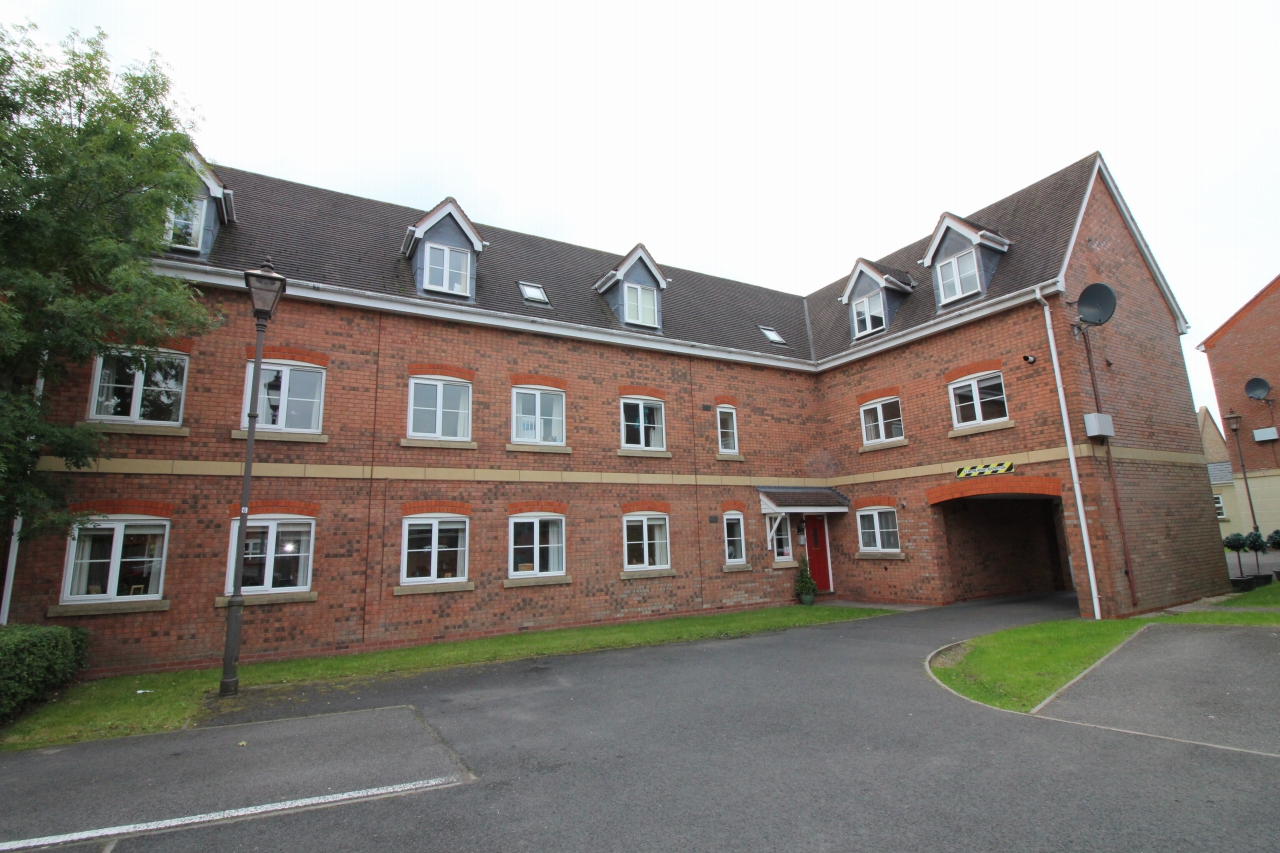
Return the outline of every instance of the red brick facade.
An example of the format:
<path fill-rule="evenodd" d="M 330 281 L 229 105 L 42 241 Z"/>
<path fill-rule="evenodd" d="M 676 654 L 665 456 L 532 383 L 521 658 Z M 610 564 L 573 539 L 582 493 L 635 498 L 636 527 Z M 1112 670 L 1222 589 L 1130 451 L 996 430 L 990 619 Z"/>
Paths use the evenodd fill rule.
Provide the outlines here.
<path fill-rule="evenodd" d="M 327 367 L 321 441 L 264 440 L 257 443 L 252 511 L 314 517 L 313 599 L 245 607 L 244 660 L 333 653 L 537 629 L 790 603 L 795 571 L 772 555 L 756 486 L 806 485 L 835 487 L 852 510 L 827 516 L 835 596 L 865 601 L 941 604 L 969 598 L 1075 587 L 1085 615 L 1092 615 L 1084 549 L 1042 308 L 1032 301 L 825 371 L 786 370 L 286 298 L 268 331 L 273 356 Z M 1049 295 L 1075 443 L 1103 617 L 1170 606 L 1223 590 L 1226 580 L 1191 396 L 1172 314 L 1105 184 L 1098 180 L 1085 210 L 1061 294 Z M 168 610 L 77 615 L 49 610 L 60 602 L 68 544 L 52 539 L 22 544 L 11 618 L 85 625 L 94 632 L 93 667 L 99 673 L 212 664 L 220 656 L 226 610 L 214 606 L 224 590 L 245 443 L 235 438 L 244 396 L 246 343 L 255 333 L 245 297 L 211 288 L 205 297 L 228 321 L 191 347 L 183 435 L 109 434 L 106 458 L 94 472 L 68 474 L 77 500 L 95 512 L 142 513 L 171 519 L 163 597 Z M 1092 281 L 1109 281 L 1120 297 L 1116 318 L 1092 333 L 1103 407 L 1116 421 L 1116 466 L 1139 595 L 1137 608 L 1130 603 L 1106 462 L 1084 436 L 1082 415 L 1095 409 L 1083 347 L 1072 337 L 1070 302 Z M 406 595 L 401 576 L 404 516 L 431 513 L 468 516 L 467 589 Z M 444 375 L 472 382 L 471 443 L 404 443 L 411 375 Z M 509 584 L 508 517 L 530 511 L 564 516 L 565 582 L 530 586 Z M 512 384 L 564 389 L 566 452 L 541 453 L 510 445 Z M 1002 372 L 1009 416 L 1006 428 L 971 433 L 953 428 L 947 382 L 987 370 Z M 628 577 L 624 570 L 623 514 L 634 512 L 669 516 L 670 574 Z M 664 400 L 666 457 L 619 454 L 619 397 L 631 394 Z M 862 442 L 859 405 L 887 395 L 901 398 L 906 441 L 878 448 Z M 860 547 L 857 511 L 867 507 L 896 508 L 900 552 L 878 553 Z M 50 394 L 57 418 L 83 422 L 88 410 L 91 369 Z M 748 571 L 725 571 L 724 512 L 743 513 Z M 717 404 L 737 408 L 738 454 L 718 457 Z M 1013 461 L 1011 473 L 958 480 L 961 466 Z M 803 555 L 797 517 L 791 517 L 793 555 Z"/>

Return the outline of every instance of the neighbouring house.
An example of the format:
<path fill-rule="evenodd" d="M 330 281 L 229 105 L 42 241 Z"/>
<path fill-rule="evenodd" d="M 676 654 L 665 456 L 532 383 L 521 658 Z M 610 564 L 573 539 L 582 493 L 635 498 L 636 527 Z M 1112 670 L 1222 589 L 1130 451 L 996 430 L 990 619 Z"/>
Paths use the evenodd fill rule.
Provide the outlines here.
<path fill-rule="evenodd" d="M 1221 432 L 1207 407 L 1201 406 L 1197 411 L 1197 419 L 1200 427 L 1202 444 L 1207 465 L 1209 478 L 1213 494 L 1214 509 L 1222 537 L 1236 531 L 1239 520 L 1239 510 L 1236 504 L 1231 463 L 1226 444 Z"/>
<path fill-rule="evenodd" d="M 1197 347 L 1208 359 L 1223 425 L 1234 415 L 1240 416 L 1238 436 L 1227 429 L 1224 437 L 1231 470 L 1231 484 L 1214 485 L 1215 494 L 1221 495 L 1227 519 L 1222 521 L 1223 534 L 1252 531 L 1255 521 L 1264 536 L 1280 527 L 1280 433 L 1274 407 L 1280 385 L 1280 348 L 1275 341 L 1280 325 L 1280 277 L 1276 277 Z M 1246 384 L 1258 378 L 1273 390 L 1259 399 L 1246 392 Z M 1247 472 L 1247 490 L 1243 479 Z"/>
<path fill-rule="evenodd" d="M 95 673 L 209 665 L 221 655 L 249 394 L 262 402 L 245 562 L 244 661 L 321 654 L 538 629 L 783 604 L 793 600 L 794 568 L 804 555 L 823 594 L 869 602 L 940 604 L 981 597 L 1077 588 L 1082 615 L 1112 617 L 1163 608 L 1225 590 L 1227 582 L 1201 439 L 1178 338 L 1189 328 L 1102 158 L 1095 154 L 967 217 L 944 212 L 923 238 L 879 260 L 850 257 L 851 270 L 805 298 L 670 266 L 641 244 L 618 255 L 472 222 L 453 198 L 426 211 L 381 203 L 221 166 L 205 171 L 208 195 L 175 216 L 174 243 L 157 268 L 195 283 L 226 324 L 199 340 L 177 341 L 144 372 L 117 357 L 103 356 L 51 395 L 56 417 L 92 423 L 108 434 L 108 454 L 89 472 L 67 472 L 79 508 L 96 518 L 73 539 L 23 543 L 11 602 L 14 620 L 89 626 Z M 1091 332 L 1102 400 L 1115 425 L 1112 446 L 1124 533 L 1101 445 L 1088 438 L 1084 418 L 1096 409 L 1072 303 L 1095 280 L 1119 294 L 1114 319 Z M 291 282 L 268 332 L 262 386 L 248 388 L 254 334 L 242 272 L 270 257 Z"/>

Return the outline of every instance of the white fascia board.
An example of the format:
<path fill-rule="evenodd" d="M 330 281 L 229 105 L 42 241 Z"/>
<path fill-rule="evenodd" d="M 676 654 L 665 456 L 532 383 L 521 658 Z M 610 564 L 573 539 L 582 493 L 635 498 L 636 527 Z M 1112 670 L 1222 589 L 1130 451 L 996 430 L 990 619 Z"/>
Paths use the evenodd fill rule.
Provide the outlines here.
<path fill-rule="evenodd" d="M 628 270 L 637 262 L 643 262 L 651 274 L 658 282 L 661 289 L 666 289 L 668 281 L 643 244 L 638 245 L 628 254 L 614 271 L 618 278 L 623 278 Z"/>
<path fill-rule="evenodd" d="M 859 259 L 848 278 L 843 292 L 839 299 L 841 303 L 848 304 L 854 285 L 859 273 L 865 273 L 879 285 L 880 289 L 891 288 L 909 294 L 913 292 L 912 286 L 908 283 L 900 282 L 891 276 L 883 275 L 868 262 L 863 259 Z"/>
<path fill-rule="evenodd" d="M 762 514 L 766 515 L 777 514 L 785 514 L 785 512 L 777 507 L 774 503 L 767 498 L 764 493 L 759 493 L 761 509 Z"/>
<path fill-rule="evenodd" d="M 829 506 L 813 506 L 791 507 L 781 508 L 775 511 L 791 514 L 816 514 L 839 513 L 849 513 L 849 508 L 839 505 L 831 505 Z"/>
<path fill-rule="evenodd" d="M 1037 300 L 1037 288 L 1044 293 L 1063 292 L 1064 288 L 1061 279 L 1054 279 L 993 300 L 981 302 L 965 309 L 946 314 L 928 323 L 890 336 L 877 339 L 874 344 L 851 351 L 847 351 L 819 360 L 816 365 L 816 372 L 820 372 L 871 356 L 934 335 Z"/>
<path fill-rule="evenodd" d="M 1180 335 L 1188 333 L 1190 326 L 1188 321 L 1152 253 L 1104 161 L 1099 154 L 1095 168 L 1095 178 L 1100 174 L 1112 196 L 1154 279 L 1165 298 L 1174 317 L 1177 330 Z M 1072 243 L 1073 248 L 1076 235 L 1073 232 Z M 1062 274 L 1065 276 L 1065 263 Z M 1082 207 L 1081 218 L 1084 212 Z"/>
<path fill-rule="evenodd" d="M 188 153 L 185 158 L 199 176 L 206 186 L 211 197 L 219 199 L 223 197 L 224 188 L 222 184 L 199 155 L 194 153 Z"/>
<path fill-rule="evenodd" d="M 462 304 L 449 304 L 424 299 L 375 294 L 349 288 L 290 279 L 286 287 L 285 296 L 312 301 L 348 305 L 369 310 L 430 318 L 587 341 L 772 367 L 799 372 L 815 372 L 814 364 L 806 359 L 772 355 L 701 343 L 676 341 L 614 330 L 597 328 L 556 320 L 493 311 Z M 152 263 L 158 272 L 201 284 L 244 291 L 243 273 L 209 266 L 155 258 Z"/>
<path fill-rule="evenodd" d="M 925 255 L 918 263 L 926 267 L 932 266 L 934 257 L 948 228 L 955 230 L 963 235 L 975 245 L 982 244 L 1002 253 L 1007 251 L 1010 245 L 1010 241 L 992 232 L 985 230 L 975 230 L 951 213 L 944 213 L 940 218 L 929 247 Z"/>
<path fill-rule="evenodd" d="M 428 231 L 447 216 L 451 216 L 466 235 L 474 251 L 479 253 L 483 250 L 484 242 L 460 208 L 453 200 L 448 200 L 440 205 L 429 215 L 413 226 L 413 239 L 406 248 L 406 256 L 412 252 L 413 247 L 424 235 Z"/>
<path fill-rule="evenodd" d="M 594 285 L 594 289 L 599 293 L 603 293 L 608 290 L 611 286 L 619 280 L 620 276 L 617 271 L 609 271 Z"/>

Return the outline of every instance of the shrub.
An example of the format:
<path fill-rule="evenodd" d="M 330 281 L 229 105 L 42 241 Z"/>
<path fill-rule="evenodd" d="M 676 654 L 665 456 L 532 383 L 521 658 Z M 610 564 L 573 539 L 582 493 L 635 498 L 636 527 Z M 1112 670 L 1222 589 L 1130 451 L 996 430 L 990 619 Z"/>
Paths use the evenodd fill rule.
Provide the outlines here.
<path fill-rule="evenodd" d="M 75 674 L 86 667 L 89 632 L 82 628 L 30 625 L 0 626 L 0 723 L 8 720 L 30 703 L 71 681 Z"/>
<path fill-rule="evenodd" d="M 1266 541 L 1268 546 L 1271 550 L 1275 550 L 1280 551 L 1280 529 L 1276 529 L 1268 536 Z"/>
<path fill-rule="evenodd" d="M 1232 533 L 1223 539 L 1223 544 L 1225 548 L 1235 553 L 1242 578 L 1244 575 L 1240 555 L 1247 547 L 1247 542 L 1245 537 L 1239 533 Z"/>
<path fill-rule="evenodd" d="M 805 595 L 814 595 L 817 591 L 817 587 L 815 582 L 812 578 L 809 569 L 807 557 L 801 555 L 795 582 L 795 593 L 798 597 Z"/>

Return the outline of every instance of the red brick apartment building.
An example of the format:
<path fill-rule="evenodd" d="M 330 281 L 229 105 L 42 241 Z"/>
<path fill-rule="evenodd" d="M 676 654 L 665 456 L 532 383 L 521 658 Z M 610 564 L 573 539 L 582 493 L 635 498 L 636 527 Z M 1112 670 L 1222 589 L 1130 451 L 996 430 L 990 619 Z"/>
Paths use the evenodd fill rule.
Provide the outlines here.
<path fill-rule="evenodd" d="M 96 673 L 212 664 L 220 654 L 238 503 L 253 328 L 241 271 L 270 257 L 291 282 L 268 334 L 246 566 L 245 660 L 310 655 L 547 628 L 789 603 L 798 558 L 806 554 L 822 592 L 858 601 L 938 604 L 988 596 L 1077 588 L 1082 616 L 1120 617 L 1218 593 L 1227 583 L 1200 438 L 1178 338 L 1188 326 L 1100 156 L 1092 155 L 966 218 L 943 213 L 930 235 L 878 261 L 850 258 L 853 271 L 804 298 L 659 264 L 641 244 L 622 256 L 472 223 L 452 198 L 425 213 L 218 166 L 205 174 L 208 196 L 175 217 L 175 245 L 158 267 L 195 282 L 226 324 L 204 338 L 178 345 L 144 374 L 108 356 L 56 391 L 57 417 L 100 424 L 110 453 L 90 472 L 69 473 L 79 507 L 98 519 L 73 539 L 22 544 L 11 601 L 13 620 L 83 625 L 93 630 Z M 1112 450 L 1133 572 L 1131 590 L 1103 447 L 1085 437 L 1084 415 L 1097 410 L 1071 303 L 1093 281 L 1107 282 L 1119 295 L 1115 319 L 1092 332 L 1102 405 L 1115 418 Z"/>

